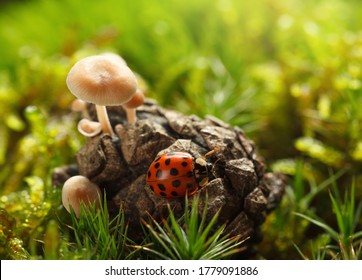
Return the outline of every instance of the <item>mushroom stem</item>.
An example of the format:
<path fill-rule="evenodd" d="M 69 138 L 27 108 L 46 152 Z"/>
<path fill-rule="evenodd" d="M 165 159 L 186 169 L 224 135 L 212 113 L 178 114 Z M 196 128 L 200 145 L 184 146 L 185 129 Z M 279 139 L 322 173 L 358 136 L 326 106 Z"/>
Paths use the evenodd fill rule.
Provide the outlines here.
<path fill-rule="evenodd" d="M 115 134 L 110 123 L 106 108 L 106 106 L 95 104 L 98 120 L 101 125 L 103 131 L 110 134 L 112 137 L 116 135 Z"/>
<path fill-rule="evenodd" d="M 136 121 L 137 119 L 136 114 L 136 110 L 133 108 L 126 108 L 127 118 L 128 122 L 133 125 Z"/>
<path fill-rule="evenodd" d="M 127 118 L 128 123 L 133 125 L 136 121 L 137 119 L 136 112 L 136 108 L 143 104 L 144 102 L 144 95 L 142 91 L 143 90 L 137 89 L 134 95 L 131 100 L 121 106 L 126 110 Z"/>

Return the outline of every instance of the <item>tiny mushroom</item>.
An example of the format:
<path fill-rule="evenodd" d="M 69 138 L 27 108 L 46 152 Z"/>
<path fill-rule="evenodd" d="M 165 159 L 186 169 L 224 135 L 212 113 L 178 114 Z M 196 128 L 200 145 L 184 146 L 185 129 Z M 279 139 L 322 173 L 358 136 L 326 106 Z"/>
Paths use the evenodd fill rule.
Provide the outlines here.
<path fill-rule="evenodd" d="M 111 53 L 89 56 L 78 61 L 71 69 L 68 74 L 66 81 L 69 90 L 78 98 L 84 101 L 96 104 L 97 116 L 104 132 L 115 135 L 109 120 L 105 106 L 114 106 L 121 105 L 131 100 L 137 89 L 137 79 L 135 75 L 120 56 Z"/>
<path fill-rule="evenodd" d="M 81 113 L 84 117 L 89 118 L 90 118 L 89 114 L 87 110 L 87 103 L 80 99 L 75 99 L 71 104 L 71 109 L 74 113 L 75 112 Z"/>
<path fill-rule="evenodd" d="M 136 120 L 136 113 L 135 109 L 144 103 L 144 95 L 142 91 L 143 90 L 137 89 L 135 94 L 131 100 L 126 103 L 122 105 L 125 109 L 127 114 L 127 119 L 130 124 L 134 124 Z"/>
<path fill-rule="evenodd" d="M 84 176 L 78 175 L 70 178 L 64 183 L 62 191 L 62 201 L 63 205 L 69 213 L 72 207 L 77 217 L 79 217 L 81 204 L 83 202 L 85 206 L 89 206 L 90 204 L 95 203 L 95 206 L 98 207 L 100 206 L 101 190 L 97 185 L 93 183 L 87 178 Z"/>
<path fill-rule="evenodd" d="M 84 118 L 78 122 L 78 126 L 77 127 L 79 132 L 83 135 L 87 137 L 92 137 L 97 135 L 102 132 L 101 124 L 98 122 L 92 121 L 88 119 Z"/>
<path fill-rule="evenodd" d="M 79 99 L 75 99 L 72 103 L 71 106 L 71 110 L 74 112 L 81 112 L 83 113 L 86 109 L 86 102 L 82 101 L 84 100 Z"/>

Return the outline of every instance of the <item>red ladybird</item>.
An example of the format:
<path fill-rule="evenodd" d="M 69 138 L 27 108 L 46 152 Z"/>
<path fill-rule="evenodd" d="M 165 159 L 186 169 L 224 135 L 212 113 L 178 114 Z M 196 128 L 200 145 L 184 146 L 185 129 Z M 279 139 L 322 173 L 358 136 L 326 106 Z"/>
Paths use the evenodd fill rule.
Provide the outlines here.
<path fill-rule="evenodd" d="M 147 184 L 156 195 L 169 198 L 176 197 L 183 197 L 186 195 L 193 195 L 198 189 L 203 187 L 209 182 L 209 173 L 210 175 L 213 165 L 206 161 L 206 156 L 212 154 L 217 148 L 207 153 L 204 157 L 195 159 L 188 153 L 184 152 L 170 152 L 157 157 L 151 164 L 148 170 L 146 180 Z"/>

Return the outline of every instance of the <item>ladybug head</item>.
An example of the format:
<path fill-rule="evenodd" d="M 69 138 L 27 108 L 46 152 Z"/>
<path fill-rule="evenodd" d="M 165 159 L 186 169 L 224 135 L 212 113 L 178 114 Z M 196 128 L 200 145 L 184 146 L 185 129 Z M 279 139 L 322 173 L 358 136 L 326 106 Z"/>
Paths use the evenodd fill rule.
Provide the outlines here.
<path fill-rule="evenodd" d="M 194 162 L 194 176 L 198 185 L 202 188 L 203 187 L 209 182 L 209 178 L 211 177 L 211 174 L 214 174 L 214 170 L 215 164 L 218 160 L 213 164 L 209 162 L 206 161 L 206 157 L 213 155 L 219 148 L 219 146 L 215 146 L 214 149 L 205 154 L 202 158 L 197 158 Z"/>
<path fill-rule="evenodd" d="M 197 158 L 194 163 L 194 176 L 198 185 L 201 187 L 204 187 L 209 181 L 209 177 L 212 172 L 213 168 L 213 164 L 208 162 L 203 158 Z"/>

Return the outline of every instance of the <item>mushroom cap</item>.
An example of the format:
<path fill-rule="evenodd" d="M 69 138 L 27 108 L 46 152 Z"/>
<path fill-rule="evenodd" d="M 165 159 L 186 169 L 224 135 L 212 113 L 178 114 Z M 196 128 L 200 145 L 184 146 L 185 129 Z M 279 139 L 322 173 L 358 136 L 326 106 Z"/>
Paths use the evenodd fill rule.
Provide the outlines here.
<path fill-rule="evenodd" d="M 142 91 L 143 90 L 137 89 L 135 94 L 127 103 L 123 104 L 123 107 L 127 109 L 132 109 L 136 108 L 140 106 L 144 103 L 144 95 Z"/>
<path fill-rule="evenodd" d="M 81 175 L 77 175 L 70 178 L 64 183 L 62 191 L 62 202 L 68 213 L 72 207 L 77 217 L 80 215 L 80 209 L 81 203 L 82 201 L 86 207 L 92 203 L 96 203 L 97 208 L 100 204 L 101 190 L 97 185 L 93 183 L 87 178 Z"/>
<path fill-rule="evenodd" d="M 99 55 L 104 56 L 105 56 L 112 60 L 116 61 L 122 64 L 127 65 L 126 61 L 120 56 L 114 53 L 110 52 L 106 52 Z"/>
<path fill-rule="evenodd" d="M 79 132 L 83 135 L 87 137 L 92 137 L 97 135 L 101 133 L 102 129 L 101 125 L 99 122 L 88 120 L 90 119 L 82 118 L 78 123 L 77 127 Z"/>
<path fill-rule="evenodd" d="M 124 63 L 123 59 L 115 54 L 102 54 L 87 57 L 78 61 L 71 69 L 68 74 L 66 81 L 68 87 L 72 94 L 81 100 L 99 105 L 110 106 L 122 105 L 124 103 L 128 102 L 133 96 L 137 88 L 137 80 L 134 74 L 128 66 Z"/>
<path fill-rule="evenodd" d="M 71 110 L 74 112 L 82 112 L 86 110 L 86 102 L 80 99 L 75 99 L 71 104 Z"/>

